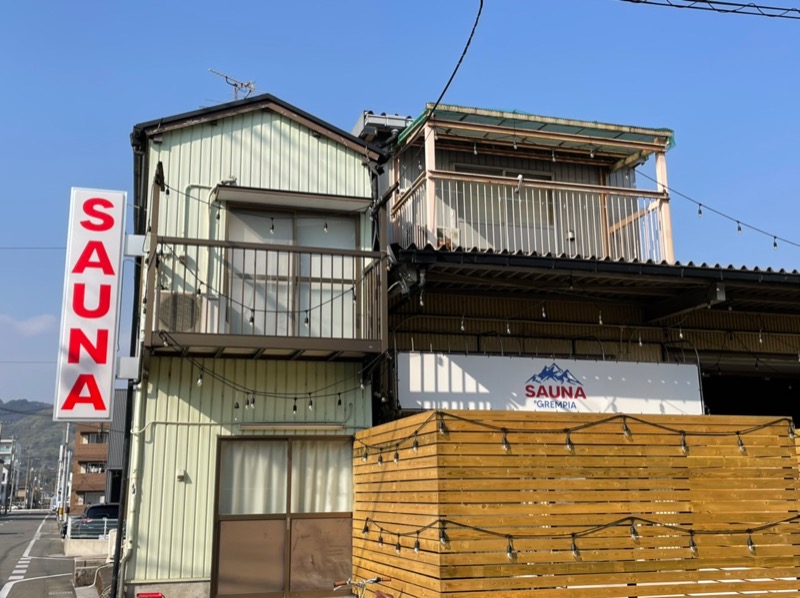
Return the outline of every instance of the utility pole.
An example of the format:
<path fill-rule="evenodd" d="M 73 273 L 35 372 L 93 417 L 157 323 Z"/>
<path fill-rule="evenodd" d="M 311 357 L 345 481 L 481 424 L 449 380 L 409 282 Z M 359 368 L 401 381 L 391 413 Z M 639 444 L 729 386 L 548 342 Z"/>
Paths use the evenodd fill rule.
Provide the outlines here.
<path fill-rule="evenodd" d="M 233 87 L 234 102 L 239 99 L 238 95 L 240 91 L 246 92 L 243 99 L 245 99 L 255 91 L 255 85 L 254 81 L 244 82 L 239 81 L 225 74 L 219 72 L 213 69 L 209 69 L 209 72 L 223 78 L 227 84 Z"/>

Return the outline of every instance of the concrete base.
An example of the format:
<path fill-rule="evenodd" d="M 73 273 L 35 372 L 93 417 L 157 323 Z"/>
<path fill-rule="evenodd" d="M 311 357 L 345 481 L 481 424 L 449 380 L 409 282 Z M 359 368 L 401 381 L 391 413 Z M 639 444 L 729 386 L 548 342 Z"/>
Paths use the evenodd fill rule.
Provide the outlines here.
<path fill-rule="evenodd" d="M 210 598 L 210 582 L 177 582 L 175 583 L 135 584 L 126 584 L 125 598 L 136 598 L 136 593 L 153 592 L 160 592 L 166 598 Z"/>
<path fill-rule="evenodd" d="M 73 581 L 74 587 L 94 586 L 96 579 L 96 575 L 99 568 L 103 567 L 107 564 L 105 559 L 82 559 L 75 559 L 74 566 Z"/>
<path fill-rule="evenodd" d="M 65 538 L 63 547 L 65 556 L 93 558 L 107 558 L 109 551 L 109 539 L 79 539 Z"/>

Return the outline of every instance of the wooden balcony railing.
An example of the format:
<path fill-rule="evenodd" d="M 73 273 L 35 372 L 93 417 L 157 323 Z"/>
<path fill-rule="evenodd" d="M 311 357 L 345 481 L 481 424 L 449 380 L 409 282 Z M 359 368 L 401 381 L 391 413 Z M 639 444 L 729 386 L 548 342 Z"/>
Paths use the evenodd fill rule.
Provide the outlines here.
<path fill-rule="evenodd" d="M 433 171 L 421 175 L 409 189 L 401 195 L 392 208 L 392 242 L 409 245 L 472 249 L 633 260 L 663 260 L 667 254 L 665 250 L 671 239 L 662 222 L 661 203 L 667 199 L 665 193 L 626 188 L 593 186 L 581 184 Z M 436 209 L 430 209 L 429 202 L 433 196 Z"/>
<path fill-rule="evenodd" d="M 313 249 L 290 246 L 168 238 L 159 240 L 158 263 L 152 291 L 154 313 L 151 317 L 150 342 L 152 346 L 221 347 L 228 351 L 244 349 L 290 352 L 308 350 L 335 352 L 347 351 L 379 352 L 380 337 L 380 253 L 353 250 Z"/>

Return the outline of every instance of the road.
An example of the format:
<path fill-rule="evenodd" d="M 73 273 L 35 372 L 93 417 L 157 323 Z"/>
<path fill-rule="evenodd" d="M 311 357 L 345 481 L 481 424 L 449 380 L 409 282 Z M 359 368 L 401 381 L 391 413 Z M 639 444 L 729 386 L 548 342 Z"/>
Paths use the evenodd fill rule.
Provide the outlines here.
<path fill-rule="evenodd" d="M 57 522 L 53 513 L 49 511 L 21 511 L 12 511 L 0 518 L 0 581 L 3 585 L 0 591 L 0 598 L 70 598 L 75 596 L 72 581 L 74 559 L 64 557 L 62 543 Z"/>

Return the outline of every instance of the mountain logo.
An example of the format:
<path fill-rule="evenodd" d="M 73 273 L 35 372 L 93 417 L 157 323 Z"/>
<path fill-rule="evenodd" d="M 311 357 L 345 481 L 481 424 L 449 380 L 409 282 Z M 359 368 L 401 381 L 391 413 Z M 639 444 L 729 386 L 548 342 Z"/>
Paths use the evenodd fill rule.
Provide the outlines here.
<path fill-rule="evenodd" d="M 527 398 L 556 400 L 559 404 L 563 401 L 568 402 L 570 407 L 574 409 L 573 399 L 586 399 L 586 393 L 582 382 L 568 370 L 564 369 L 554 362 L 550 365 L 545 367 L 537 374 L 532 375 L 525 383 L 525 394 Z"/>
<path fill-rule="evenodd" d="M 568 370 L 564 370 L 554 362 L 552 365 L 544 367 L 539 373 L 532 376 L 525 383 L 534 383 L 543 384 L 549 382 L 556 382 L 560 384 L 575 385 L 583 386 L 582 382 Z"/>

